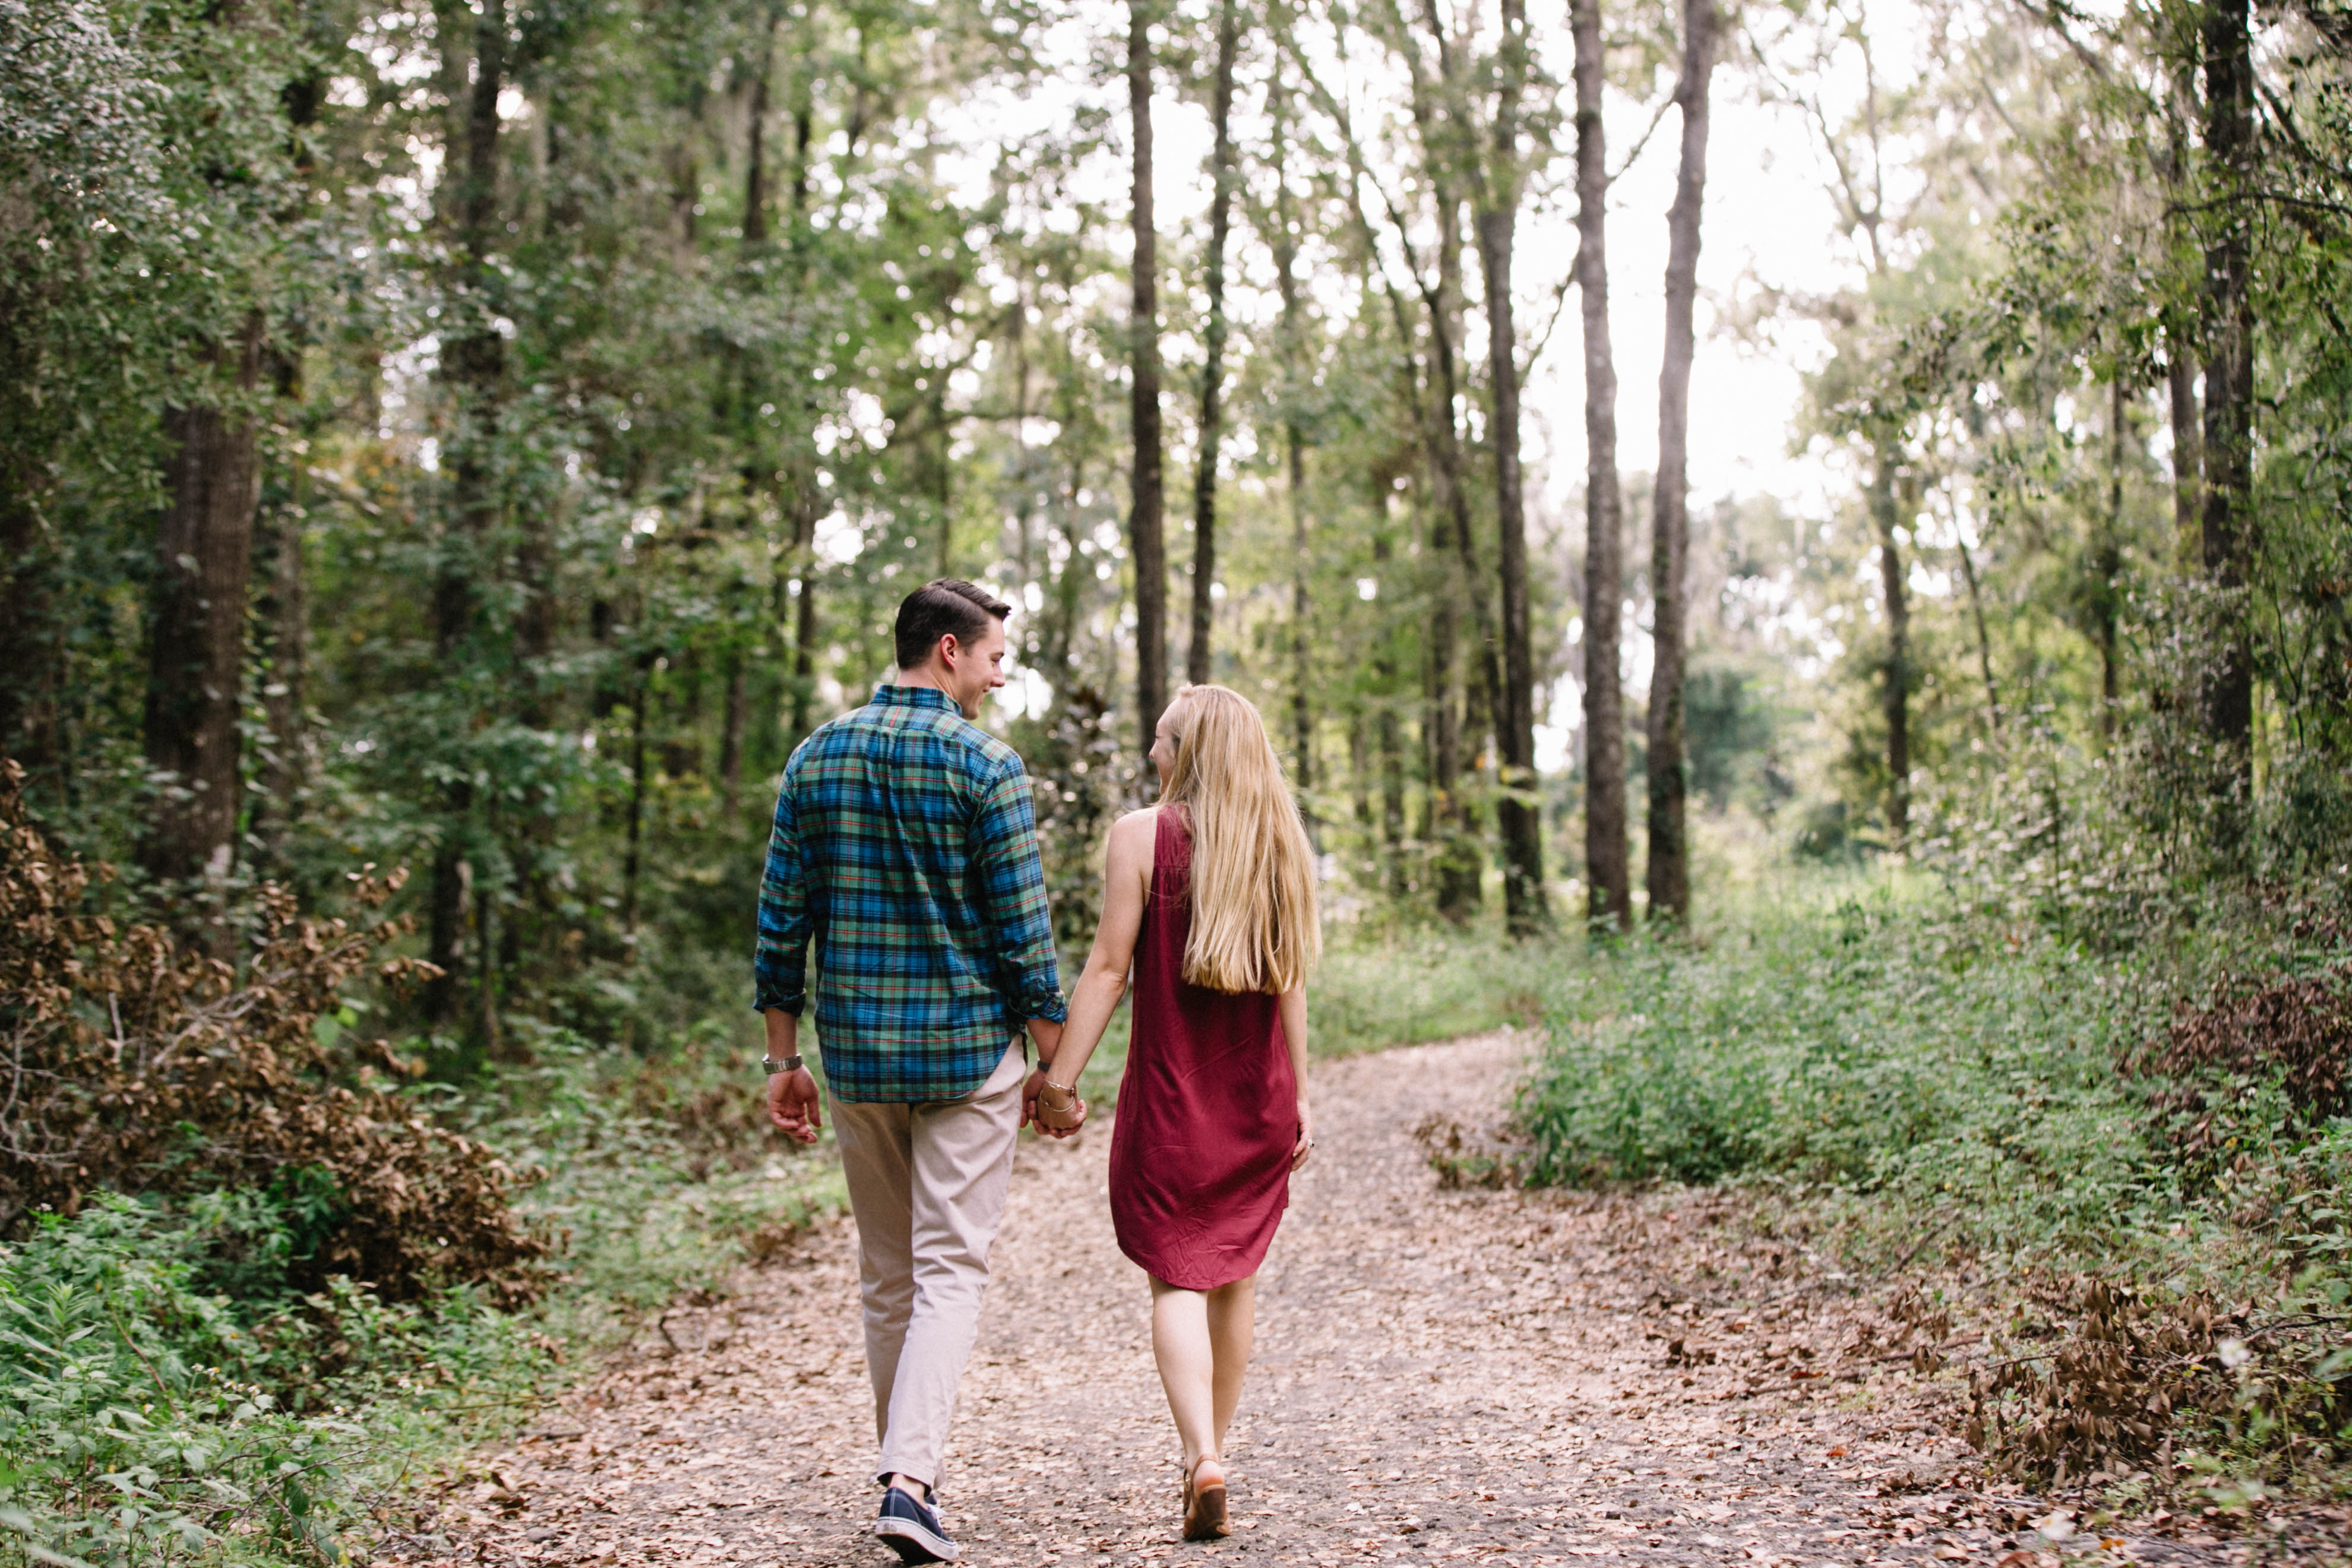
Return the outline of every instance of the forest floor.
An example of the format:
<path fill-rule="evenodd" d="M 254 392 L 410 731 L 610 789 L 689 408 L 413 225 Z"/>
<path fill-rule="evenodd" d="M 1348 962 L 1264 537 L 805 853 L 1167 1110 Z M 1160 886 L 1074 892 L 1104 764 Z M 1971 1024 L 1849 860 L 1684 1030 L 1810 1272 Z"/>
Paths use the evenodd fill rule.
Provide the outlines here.
<path fill-rule="evenodd" d="M 941 1491 L 949 1527 L 976 1565 L 1412 1563 L 1979 1562 L 2009 1568 L 2225 1563 L 2336 1556 L 2317 1534 L 2280 1525 L 2216 1536 L 2181 1521 L 2099 1527 L 1983 1481 L 1956 1432 L 1966 1404 L 1956 1373 L 1923 1378 L 1885 1350 L 1887 1303 L 1788 1246 L 1760 1238 L 1704 1193 L 1676 1203 L 1517 1190 L 1443 1191 L 1412 1133 L 1433 1113 L 1486 1126 L 1503 1109 L 1528 1041 L 1506 1033 L 1317 1065 L 1318 1148 L 1260 1278 L 1257 1356 L 1227 1455 L 1235 1530 L 1228 1542 L 1188 1546 L 1177 1541 L 1178 1454 L 1149 1352 L 1145 1281 L 1115 1248 L 1106 1203 L 1107 1121 L 1066 1144 L 1024 1140 Z M 816 1228 L 709 1305 L 679 1307 L 521 1438 L 427 1487 L 418 1524 L 385 1542 L 379 1563 L 760 1564 L 766 1568 L 887 1568 L 896 1561 L 870 1534 L 874 1435 L 857 1319 L 854 1230 L 843 1220 Z"/>

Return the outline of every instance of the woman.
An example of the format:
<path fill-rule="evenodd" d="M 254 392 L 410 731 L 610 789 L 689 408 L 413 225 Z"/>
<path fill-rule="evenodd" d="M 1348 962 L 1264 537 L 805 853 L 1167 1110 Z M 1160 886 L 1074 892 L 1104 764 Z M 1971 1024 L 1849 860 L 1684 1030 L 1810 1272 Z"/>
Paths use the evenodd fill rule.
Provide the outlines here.
<path fill-rule="evenodd" d="M 1124 816 L 1108 833 L 1103 918 L 1038 1105 L 1040 1131 L 1067 1136 L 1086 1115 L 1073 1089 L 1125 988 L 1131 961 L 1137 994 L 1110 1155 L 1110 1201 L 1120 1249 L 1150 1276 L 1154 1354 L 1184 1451 L 1183 1538 L 1195 1541 L 1226 1534 L 1226 1476 L 1220 1458 L 1251 1351 L 1255 1277 L 1286 1204 L 1289 1173 L 1304 1164 L 1314 1144 L 1307 1090 L 1305 973 L 1320 953 L 1310 846 L 1259 713 L 1244 698 L 1224 687 L 1183 688 L 1160 721 L 1150 756 L 1160 774 L 1160 805 Z"/>

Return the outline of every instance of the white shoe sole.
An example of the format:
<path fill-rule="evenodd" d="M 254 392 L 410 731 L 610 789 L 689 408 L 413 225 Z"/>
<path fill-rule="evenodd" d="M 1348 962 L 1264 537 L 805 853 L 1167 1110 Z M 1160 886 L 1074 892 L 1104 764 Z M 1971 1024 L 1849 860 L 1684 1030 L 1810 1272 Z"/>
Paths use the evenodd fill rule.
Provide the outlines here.
<path fill-rule="evenodd" d="M 960 1559 L 960 1550 L 955 1543 L 929 1531 L 914 1521 L 894 1518 L 883 1518 L 873 1521 L 872 1532 L 880 1537 L 901 1539 L 914 1542 L 939 1561 L 952 1562 Z"/>

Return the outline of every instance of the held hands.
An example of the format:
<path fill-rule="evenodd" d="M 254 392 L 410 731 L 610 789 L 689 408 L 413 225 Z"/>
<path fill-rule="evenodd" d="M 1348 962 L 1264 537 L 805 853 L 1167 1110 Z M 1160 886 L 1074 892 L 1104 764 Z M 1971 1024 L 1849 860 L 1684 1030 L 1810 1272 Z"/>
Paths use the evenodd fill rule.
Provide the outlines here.
<path fill-rule="evenodd" d="M 1087 1109 L 1085 1102 L 1076 1096 L 1074 1089 L 1051 1082 L 1045 1068 L 1033 1070 L 1024 1092 L 1024 1120 L 1033 1123 L 1041 1134 L 1059 1139 L 1073 1135 L 1085 1122 Z"/>
<path fill-rule="evenodd" d="M 766 1107 L 772 1124 L 793 1139 L 804 1144 L 816 1142 L 821 1123 L 820 1100 L 813 1077 L 804 1068 L 769 1076 L 766 1087 Z"/>
<path fill-rule="evenodd" d="M 1315 1145 L 1311 1111 L 1307 1103 L 1302 1099 L 1297 1105 L 1298 1126 L 1290 1167 L 1293 1172 L 1299 1170 L 1307 1162 Z"/>

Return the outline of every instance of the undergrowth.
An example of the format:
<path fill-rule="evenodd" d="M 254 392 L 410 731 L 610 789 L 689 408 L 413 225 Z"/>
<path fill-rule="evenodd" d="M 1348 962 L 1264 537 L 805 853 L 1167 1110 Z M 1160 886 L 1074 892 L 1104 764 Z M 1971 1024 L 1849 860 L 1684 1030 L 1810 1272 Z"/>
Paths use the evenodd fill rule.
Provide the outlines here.
<path fill-rule="evenodd" d="M 2251 1487 L 2316 1484 L 2352 1458 L 2352 1215 L 2342 1196 L 2352 1159 L 2345 1082 L 2352 1073 L 2352 932 L 2312 901 L 2241 890 L 2126 931 L 2090 929 L 1969 898 L 1948 883 L 1918 876 L 1814 884 L 1739 910 L 1687 942 L 1628 939 L 1551 986 L 1549 1047 L 1517 1099 L 1515 1142 L 1503 1153 L 1433 1145 L 1433 1158 L 1465 1182 L 1501 1170 L 1533 1182 L 1583 1185 L 1655 1182 L 1735 1184 L 1768 1216 L 1859 1272 L 1891 1278 L 1931 1268 L 1974 1281 L 1990 1331 L 1976 1362 L 1969 1433 L 1998 1470 L 2037 1482 L 2183 1477 L 2221 1469 Z"/>
<path fill-rule="evenodd" d="M 297 920 L 290 897 L 263 889 L 247 946 L 225 957 L 166 931 L 92 915 L 84 894 L 108 873 L 57 854 L 26 816 L 0 763 L 0 1065 L 15 1088 L 0 1109 L 0 1564 L 340 1562 L 397 1515 L 399 1482 L 529 1413 L 580 1363 L 679 1296 L 721 1290 L 737 1263 L 775 1252 L 842 1197 L 832 1162 L 801 1153 L 761 1124 L 749 1016 L 696 1028 L 642 1054 L 544 1029 L 516 1037 L 528 1059 L 478 1069 L 465 1084 L 425 1082 L 423 1043 L 368 1038 L 363 1024 L 417 964 L 383 956 L 402 926 L 376 916 L 396 880 L 352 879 L 353 921 Z"/>

